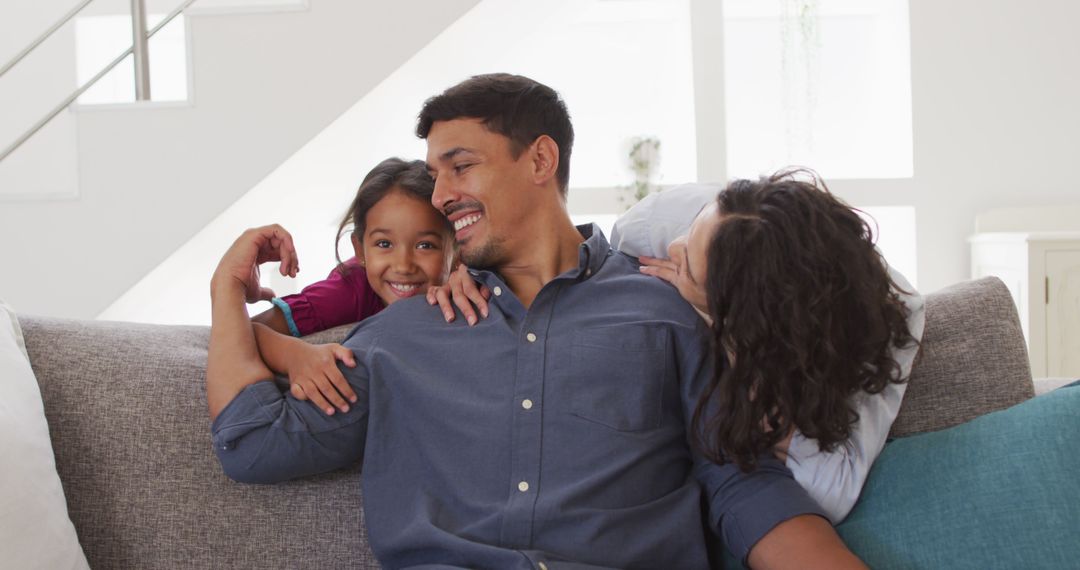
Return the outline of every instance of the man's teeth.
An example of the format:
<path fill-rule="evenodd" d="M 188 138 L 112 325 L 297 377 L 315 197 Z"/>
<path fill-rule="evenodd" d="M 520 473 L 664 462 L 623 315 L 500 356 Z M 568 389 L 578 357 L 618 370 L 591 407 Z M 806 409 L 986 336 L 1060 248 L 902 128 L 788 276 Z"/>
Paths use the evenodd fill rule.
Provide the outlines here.
<path fill-rule="evenodd" d="M 480 214 L 472 214 L 474 215 L 469 215 L 455 221 L 454 224 L 454 230 L 457 231 L 469 226 L 481 219 L 482 215 Z"/>
<path fill-rule="evenodd" d="M 390 286 L 397 291 L 405 293 L 410 292 L 416 289 L 420 285 L 416 284 L 396 283 L 390 283 Z"/>

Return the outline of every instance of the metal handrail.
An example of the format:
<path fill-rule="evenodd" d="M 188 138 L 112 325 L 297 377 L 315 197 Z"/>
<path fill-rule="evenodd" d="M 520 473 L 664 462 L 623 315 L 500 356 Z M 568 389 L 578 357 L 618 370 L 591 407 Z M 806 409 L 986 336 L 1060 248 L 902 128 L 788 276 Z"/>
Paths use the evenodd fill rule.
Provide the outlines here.
<path fill-rule="evenodd" d="M 0 68 L 0 78 L 30 53 L 89 4 L 94 0 L 83 0 L 81 4 L 75 7 L 53 25 L 30 44 L 16 55 L 13 59 Z"/>
<path fill-rule="evenodd" d="M 131 0 L 131 15 L 132 25 L 135 92 L 137 101 L 151 100 L 151 95 L 148 46 L 149 36 L 146 32 L 146 12 L 144 0 Z"/>
<path fill-rule="evenodd" d="M 86 83 L 77 89 L 60 104 L 46 115 L 0 154 L 0 162 L 16 150 L 57 115 L 66 108 L 129 55 L 134 53 L 134 44 Z M 197 0 L 187 0 L 175 9 L 147 33 L 147 38 L 151 37 Z"/>

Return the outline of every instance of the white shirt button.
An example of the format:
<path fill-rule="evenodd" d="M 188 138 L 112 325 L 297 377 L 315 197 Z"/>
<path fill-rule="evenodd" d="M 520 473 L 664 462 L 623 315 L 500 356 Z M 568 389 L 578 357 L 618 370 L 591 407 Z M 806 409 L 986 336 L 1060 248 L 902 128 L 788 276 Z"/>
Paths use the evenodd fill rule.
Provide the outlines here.
<path fill-rule="evenodd" d="M 586 277 L 592 276 L 591 275 L 592 273 L 591 268 L 589 269 L 587 269 L 585 273 Z"/>
<path fill-rule="evenodd" d="M 502 291 L 501 287 L 497 286 L 495 286 L 493 290 L 493 293 L 497 296 L 501 296 L 502 292 Z"/>
<path fill-rule="evenodd" d="M 526 410 L 530 410 L 533 406 L 533 402 L 529 399 L 524 399 L 521 404 L 524 409 Z"/>
<path fill-rule="evenodd" d="M 526 335 L 526 339 L 531 343 L 535 342 L 537 340 L 537 336 L 533 333 L 529 333 Z"/>
<path fill-rule="evenodd" d="M 548 569 L 547 565 L 543 562 L 539 562 L 538 565 L 539 570 L 548 570 Z"/>
<path fill-rule="evenodd" d="M 529 489 L 529 485 L 526 481 L 522 481 L 518 483 L 518 488 L 520 492 L 527 492 Z"/>

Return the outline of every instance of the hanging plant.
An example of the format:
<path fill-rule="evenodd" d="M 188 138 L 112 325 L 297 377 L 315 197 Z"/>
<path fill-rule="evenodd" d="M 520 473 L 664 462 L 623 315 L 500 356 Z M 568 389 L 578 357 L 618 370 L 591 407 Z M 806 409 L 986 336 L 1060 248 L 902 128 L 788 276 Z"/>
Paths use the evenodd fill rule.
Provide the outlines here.
<path fill-rule="evenodd" d="M 782 75 L 783 96 L 786 119 L 785 123 L 788 145 L 788 160 L 814 149 L 814 127 L 819 87 L 820 65 L 820 54 L 822 43 L 820 20 L 820 0 L 781 0 Z"/>
<path fill-rule="evenodd" d="M 628 165 L 634 176 L 634 181 L 629 187 L 625 187 L 629 194 L 619 197 L 623 203 L 629 202 L 627 207 L 631 206 L 653 192 L 658 191 L 659 186 L 653 183 L 653 179 L 658 169 L 660 161 L 660 142 L 658 138 L 652 137 L 635 137 L 630 140 L 630 149 L 628 153 Z"/>

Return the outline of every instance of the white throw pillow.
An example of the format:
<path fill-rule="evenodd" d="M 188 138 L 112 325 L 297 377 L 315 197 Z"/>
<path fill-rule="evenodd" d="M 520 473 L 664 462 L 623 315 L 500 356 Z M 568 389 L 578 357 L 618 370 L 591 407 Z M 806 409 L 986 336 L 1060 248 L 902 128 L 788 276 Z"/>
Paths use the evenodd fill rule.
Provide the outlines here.
<path fill-rule="evenodd" d="M 13 310 L 0 300 L 0 392 L 4 393 L 0 401 L 0 522 L 0 566 L 5 568 L 62 570 L 89 568 L 68 515 L 63 489 L 57 472 L 39 387 L 26 354 L 21 332 Z"/>

